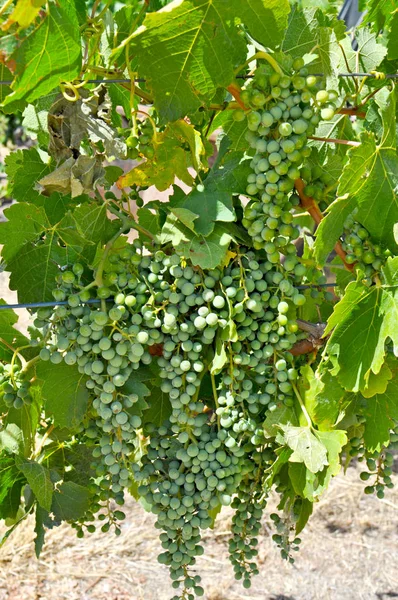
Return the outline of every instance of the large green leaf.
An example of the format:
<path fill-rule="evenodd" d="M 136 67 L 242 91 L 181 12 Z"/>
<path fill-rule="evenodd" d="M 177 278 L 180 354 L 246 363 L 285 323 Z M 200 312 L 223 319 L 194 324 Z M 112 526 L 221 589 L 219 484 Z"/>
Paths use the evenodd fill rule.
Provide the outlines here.
<path fill-rule="evenodd" d="M 41 401 L 41 390 L 39 385 L 36 383 L 30 387 L 30 391 L 33 401 L 30 405 L 25 404 L 19 409 L 12 407 L 8 410 L 7 416 L 4 420 L 5 427 L 9 430 L 18 428 L 18 440 L 19 452 L 26 457 L 30 457 L 35 444 L 37 431 L 37 427 L 40 419 L 42 402 Z"/>
<path fill-rule="evenodd" d="M 67 248 L 63 248 L 59 246 L 57 237 L 53 229 L 41 244 L 37 244 L 29 243 L 24 246 L 13 259 L 8 262 L 7 269 L 11 272 L 10 281 L 10 289 L 18 291 L 18 298 L 20 302 L 36 302 L 53 300 L 52 290 L 54 290 L 56 277 L 59 273 L 60 266 L 65 266 L 72 263 L 76 256 Z"/>
<path fill-rule="evenodd" d="M 315 8 L 303 10 L 299 7 L 299 4 L 295 4 L 292 9 L 282 46 L 283 51 L 295 58 L 300 57 L 309 53 L 317 55 L 317 58 L 308 65 L 309 71 L 315 73 L 322 73 L 326 76 L 333 76 L 334 82 L 334 63 L 337 59 L 334 56 L 339 56 L 340 52 L 337 41 L 335 31 L 331 23 L 327 21 L 322 13 L 319 9 Z"/>
<path fill-rule="evenodd" d="M 234 80 L 234 66 L 245 60 L 246 47 L 243 38 L 239 36 L 233 20 L 225 18 L 225 12 L 229 17 L 231 9 L 229 0 L 175 0 L 162 10 L 147 15 L 142 26 L 138 30 L 132 41 L 131 54 L 137 56 L 139 73 L 146 78 L 146 83 L 153 95 L 155 105 L 164 121 L 172 121 L 195 111 L 201 106 L 210 102 L 216 88 L 228 86 Z"/>
<path fill-rule="evenodd" d="M 338 191 L 338 197 L 349 199 L 352 210 L 358 209 L 357 218 L 369 231 L 374 238 L 394 249 L 396 245 L 393 232 L 393 226 L 398 220 L 398 158 L 396 152 L 395 108 L 395 93 L 384 89 L 378 92 L 376 98 L 383 121 L 383 134 L 380 144 L 376 143 L 375 136 L 371 133 L 363 133 L 361 137 L 361 146 L 350 149 L 348 153 L 349 161 L 345 166 L 342 174 Z"/>
<path fill-rule="evenodd" d="M 3 246 L 2 253 L 2 257 L 7 261 L 12 260 L 27 243 L 35 241 L 50 226 L 44 209 L 28 203 L 18 203 L 7 209 L 4 213 L 7 221 L 0 224 L 0 242 Z"/>
<path fill-rule="evenodd" d="M 359 282 L 353 282 L 348 285 L 345 295 L 335 307 L 334 311 L 329 319 L 325 333 L 332 333 L 327 346 L 329 353 L 336 355 L 339 367 L 338 377 L 341 384 L 348 390 L 357 391 L 366 389 L 371 371 L 378 375 L 385 359 L 385 343 L 389 338 L 393 341 L 396 353 L 398 356 L 398 287 L 367 287 Z"/>
<path fill-rule="evenodd" d="M 79 373 L 77 366 L 70 366 L 63 363 L 56 365 L 45 362 L 40 362 L 37 367 L 37 377 L 43 381 L 43 386 L 42 390 L 46 413 L 54 417 L 54 423 L 60 427 L 72 430 L 77 427 L 82 420 L 86 412 L 88 403 L 89 393 L 85 385 L 87 377 Z"/>
<path fill-rule="evenodd" d="M 56 486 L 53 496 L 53 500 L 51 508 L 51 512 L 53 512 L 56 519 L 60 521 L 64 520 L 76 521 L 84 515 L 89 508 L 91 495 L 88 489 L 85 487 L 70 481 L 68 481 Z"/>
<path fill-rule="evenodd" d="M 40 506 L 50 512 L 53 496 L 53 484 L 51 480 L 50 471 L 42 465 L 32 460 L 24 459 L 17 457 L 15 463 L 18 469 L 23 473 L 35 496 Z"/>
<path fill-rule="evenodd" d="M 23 475 L 15 465 L 15 459 L 4 452 L 0 453 L 0 519 L 15 518 L 20 505 L 21 493 L 22 487 L 26 481 Z"/>
<path fill-rule="evenodd" d="M 387 54 L 387 48 L 381 44 L 377 42 L 376 35 L 372 33 L 366 28 L 361 28 L 356 31 L 355 38 L 356 42 L 355 49 L 353 47 L 352 38 L 347 36 L 341 43 L 344 53 L 341 53 L 339 61 L 334 67 L 345 72 L 348 70 L 352 72 L 368 72 L 376 69 Z"/>
<path fill-rule="evenodd" d="M 327 450 L 325 446 L 308 427 L 297 427 L 289 425 L 279 425 L 283 435 L 278 435 L 277 439 L 288 446 L 294 452 L 290 455 L 289 462 L 293 462 L 304 463 L 308 470 L 312 473 L 316 473 L 320 471 L 328 465 L 327 454 Z"/>
<path fill-rule="evenodd" d="M 6 172 L 10 182 L 10 187 L 13 198 L 19 202 L 33 202 L 41 197 L 35 186 L 38 180 L 51 172 L 51 168 L 43 162 L 37 149 L 33 147 L 29 149 L 19 150 L 11 153 L 5 158 Z"/>
<path fill-rule="evenodd" d="M 380 452 L 384 446 L 388 446 L 390 439 L 390 430 L 394 428 L 394 424 L 398 419 L 398 381 L 396 376 L 388 385 L 384 393 L 377 394 L 366 400 L 366 406 L 363 410 L 364 417 L 366 417 L 364 435 L 364 441 L 367 448 L 370 452 Z"/>
<path fill-rule="evenodd" d="M 16 75 L 12 85 L 13 92 L 7 96 L 3 103 L 6 112 L 13 112 L 18 101 L 22 100 L 29 102 L 47 94 L 62 81 L 72 81 L 79 75 L 81 67 L 81 45 L 79 25 L 74 2 L 70 0 L 66 0 L 59 5 L 49 4 L 48 13 L 39 26 L 32 31 L 21 43 L 17 48 L 12 57 L 16 65 Z"/>
<path fill-rule="evenodd" d="M 282 40 L 287 24 L 290 7 L 288 0 L 246 0 L 243 2 L 240 0 L 229 0 L 229 9 L 231 14 L 239 19 L 247 28 L 252 36 L 265 47 L 274 48 L 279 45 Z"/>
<path fill-rule="evenodd" d="M 391 60 L 398 60 L 398 12 L 395 12 L 394 16 L 391 23 L 391 30 L 389 35 L 388 48 L 388 58 Z"/>
<path fill-rule="evenodd" d="M 395 0 L 360 0 L 359 5 L 360 10 L 366 11 L 364 14 L 363 19 L 364 23 L 369 23 L 377 33 L 384 27 L 388 26 L 397 7 Z"/>
<path fill-rule="evenodd" d="M 190 259 L 195 266 L 199 266 L 204 269 L 210 269 L 215 268 L 222 263 L 226 256 L 232 237 L 228 231 L 224 229 L 221 225 L 217 225 L 211 234 L 206 237 L 193 235 L 188 238 L 184 237 L 176 248 L 177 252 Z"/>

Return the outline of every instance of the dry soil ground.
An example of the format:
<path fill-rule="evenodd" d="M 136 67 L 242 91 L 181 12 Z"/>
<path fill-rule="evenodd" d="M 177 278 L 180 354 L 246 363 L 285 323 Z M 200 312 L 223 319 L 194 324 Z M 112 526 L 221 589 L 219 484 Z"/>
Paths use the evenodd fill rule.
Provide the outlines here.
<path fill-rule="evenodd" d="M 398 597 L 398 574 L 396 568 L 398 552 L 398 491 L 389 491 L 385 501 L 363 495 L 357 467 L 350 467 L 346 476 L 341 474 L 332 483 L 330 490 L 317 506 L 307 530 L 302 534 L 303 542 L 295 564 L 291 566 L 282 561 L 270 538 L 270 520 L 264 517 L 259 556 L 261 574 L 254 579 L 252 588 L 247 591 L 233 577 L 228 559 L 227 544 L 231 514 L 228 509 L 222 513 L 213 532 L 205 534 L 206 553 L 198 562 L 198 572 L 202 573 L 206 591 L 205 600 L 387 600 Z M 159 549 L 156 530 L 152 527 L 154 518 L 131 500 L 127 502 L 126 517 L 120 538 L 98 533 L 79 541 L 72 530 L 66 525 L 50 532 L 40 560 L 35 559 L 32 546 L 33 522 L 28 519 L 0 551 L 0 600 L 168 600 L 172 594 L 166 569 L 158 564 L 156 558 Z"/>

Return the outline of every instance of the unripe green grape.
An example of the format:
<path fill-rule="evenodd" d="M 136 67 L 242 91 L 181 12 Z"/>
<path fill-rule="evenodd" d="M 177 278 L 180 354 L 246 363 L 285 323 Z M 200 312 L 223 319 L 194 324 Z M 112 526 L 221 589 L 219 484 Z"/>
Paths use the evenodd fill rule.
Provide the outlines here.
<path fill-rule="evenodd" d="M 323 104 L 329 101 L 329 93 L 325 90 L 321 90 L 317 92 L 316 96 L 316 100 L 319 104 Z"/>
<path fill-rule="evenodd" d="M 281 136 L 288 137 L 292 132 L 292 126 L 290 123 L 286 122 L 280 124 L 278 130 Z"/>
<path fill-rule="evenodd" d="M 326 121 L 328 121 L 332 120 L 335 114 L 335 112 L 333 108 L 324 108 L 322 109 L 321 110 L 321 118 Z"/>
<path fill-rule="evenodd" d="M 307 122 L 303 119 L 298 119 L 293 122 L 293 132 L 299 135 L 302 134 L 307 130 L 308 126 Z"/>
<path fill-rule="evenodd" d="M 241 122 L 245 120 L 246 116 L 245 111 L 244 111 L 241 109 L 237 109 L 233 111 L 232 116 L 233 120 L 237 122 Z"/>

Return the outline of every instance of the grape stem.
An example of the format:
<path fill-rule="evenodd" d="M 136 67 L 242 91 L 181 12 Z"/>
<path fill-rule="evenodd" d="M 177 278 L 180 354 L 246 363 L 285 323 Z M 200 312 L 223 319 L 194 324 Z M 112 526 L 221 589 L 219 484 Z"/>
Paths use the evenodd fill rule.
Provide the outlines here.
<path fill-rule="evenodd" d="M 297 387 L 294 382 L 291 382 L 292 386 L 292 387 L 299 402 L 302 411 L 306 419 L 308 426 L 313 431 L 313 427 L 311 419 L 299 392 Z"/>
<path fill-rule="evenodd" d="M 215 375 L 211 372 L 210 375 L 212 387 L 213 395 L 215 403 L 216 409 L 216 411 L 219 407 L 217 390 L 216 389 Z M 216 413 L 217 415 L 217 421 L 218 429 L 220 429 L 220 417 L 218 413 Z"/>
<path fill-rule="evenodd" d="M 116 208 L 109 204 L 108 209 L 111 213 L 117 216 L 124 222 L 126 227 L 123 231 L 129 228 L 134 229 L 147 237 L 153 241 L 155 240 L 155 236 L 146 229 L 139 225 L 133 220 L 126 220 L 125 216 Z"/>
<path fill-rule="evenodd" d="M 235 71 L 235 76 L 243 69 L 248 65 L 255 60 L 262 59 L 267 61 L 273 67 L 275 71 L 281 75 L 283 75 L 283 71 L 277 61 L 268 53 L 263 51 L 259 51 L 254 54 L 247 59 L 244 63 L 237 67 Z"/>
<path fill-rule="evenodd" d="M 318 226 L 322 222 L 323 216 L 315 199 L 306 195 L 304 191 L 305 185 L 302 179 L 296 179 L 294 183 L 300 199 L 301 206 L 306 209 L 313 219 Z M 354 268 L 354 264 L 348 264 L 346 261 L 346 253 L 344 250 L 340 241 L 337 241 L 334 248 L 336 253 L 342 260 L 344 264 L 346 269 L 352 272 Z"/>
<path fill-rule="evenodd" d="M 356 141 L 350 140 L 345 140 L 333 138 L 325 138 L 313 136 L 309 136 L 308 140 L 309 139 L 313 139 L 312 140 L 324 142 L 328 143 L 332 143 L 351 146 L 356 147 L 360 147 L 361 143 Z"/>

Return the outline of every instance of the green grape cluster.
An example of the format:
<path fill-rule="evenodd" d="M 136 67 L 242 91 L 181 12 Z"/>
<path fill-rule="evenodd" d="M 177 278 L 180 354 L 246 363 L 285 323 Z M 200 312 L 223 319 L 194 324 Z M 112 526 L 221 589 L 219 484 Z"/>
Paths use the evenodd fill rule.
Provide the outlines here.
<path fill-rule="evenodd" d="M 251 577 L 259 573 L 257 564 L 254 560 L 257 556 L 258 535 L 261 528 L 261 519 L 266 503 L 266 498 L 256 477 L 257 472 L 252 480 L 253 489 L 251 490 L 246 479 L 241 482 L 231 506 L 235 509 L 235 513 L 232 519 L 232 535 L 229 545 L 229 557 L 234 569 L 236 580 L 243 580 L 243 587 L 247 589 L 251 587 Z"/>
<path fill-rule="evenodd" d="M 135 133 L 131 132 L 129 136 L 126 139 L 127 153 L 127 157 L 134 160 L 143 156 L 149 159 L 153 158 L 155 152 L 153 140 L 154 132 L 152 123 L 149 117 L 141 120 L 137 120 L 137 132 Z M 121 129 L 122 133 L 124 133 L 125 129 Z"/>
<path fill-rule="evenodd" d="M 253 109 L 246 113 L 247 127 L 246 139 L 255 152 L 251 162 L 252 172 L 248 177 L 247 195 L 254 198 L 247 204 L 242 222 L 253 239 L 253 244 L 256 249 L 264 249 L 272 262 L 278 262 L 280 253 L 287 253 L 290 242 L 299 237 L 299 230 L 293 223 L 292 208 L 298 204 L 298 197 L 293 193 L 295 180 L 301 177 L 301 168 L 305 160 L 312 152 L 307 143 L 308 139 L 314 132 L 321 119 L 330 120 L 334 115 L 336 94 L 317 89 L 317 78 L 309 76 L 302 60 L 298 59 L 293 66 L 294 70 L 291 76 L 283 75 L 272 70 L 269 65 L 259 67 L 247 89 L 242 94 L 242 100 Z M 239 119 L 244 118 L 244 113 L 238 111 L 235 118 Z"/>
<path fill-rule="evenodd" d="M 197 557 L 203 554 L 203 548 L 200 544 L 201 536 L 200 531 L 209 527 L 213 522 L 209 511 L 221 504 L 230 504 L 232 495 L 236 490 L 244 471 L 245 451 L 237 446 L 231 448 L 226 445 L 226 432 L 222 429 L 218 431 L 210 424 L 202 426 L 200 434 L 193 435 L 175 434 L 169 422 L 156 431 L 153 426 L 146 429 L 151 435 L 147 454 L 143 457 L 141 470 L 135 464 L 134 469 L 136 481 L 147 481 L 139 487 L 139 493 L 151 507 L 152 512 L 157 515 L 156 527 L 163 530 L 160 539 L 165 552 L 159 555 L 159 561 L 169 567 L 174 589 L 182 586 L 181 595 L 174 598 L 193 600 L 195 593 L 198 597 L 203 595 L 203 588 L 199 585 L 200 577 L 191 573 Z"/>
<path fill-rule="evenodd" d="M 294 558 L 291 553 L 299 551 L 299 546 L 301 542 L 301 538 L 295 536 L 295 534 L 291 540 L 292 535 L 291 535 L 294 530 L 294 522 L 297 521 L 301 502 L 301 499 L 297 499 L 294 503 L 289 515 L 288 513 L 283 519 L 276 513 L 272 513 L 270 517 L 274 524 L 277 531 L 277 533 L 272 536 L 273 541 L 274 541 L 280 549 L 282 558 L 289 561 L 290 563 L 294 563 Z"/>
<path fill-rule="evenodd" d="M 376 493 L 377 497 L 381 499 L 384 498 L 385 488 L 393 488 L 393 483 L 391 477 L 393 470 L 394 457 L 391 452 L 384 449 L 379 452 L 370 452 L 366 447 L 363 438 L 356 436 L 349 439 L 349 454 L 353 457 L 357 457 L 358 461 L 366 464 L 367 470 L 361 471 L 360 476 L 361 480 L 368 483 L 364 490 L 366 494 L 372 494 Z M 390 435 L 392 444 L 398 440 L 398 435 L 395 431 Z M 395 430 L 398 432 L 398 426 Z"/>
<path fill-rule="evenodd" d="M 19 366 L 8 363 L 4 365 L 1 365 L 0 382 L 0 389 L 4 403 L 7 408 L 11 408 L 20 409 L 24 406 L 29 406 L 32 404 L 33 400 L 30 383 L 25 372 L 19 368 Z"/>
<path fill-rule="evenodd" d="M 359 223 L 355 221 L 355 215 L 351 215 L 346 220 L 342 237 L 342 246 L 347 254 L 345 259 L 348 264 L 352 264 L 363 273 L 365 277 L 371 279 L 375 274 L 379 273 L 381 268 L 391 253 L 388 249 L 383 249 L 380 245 L 373 242 L 367 229 Z"/>

